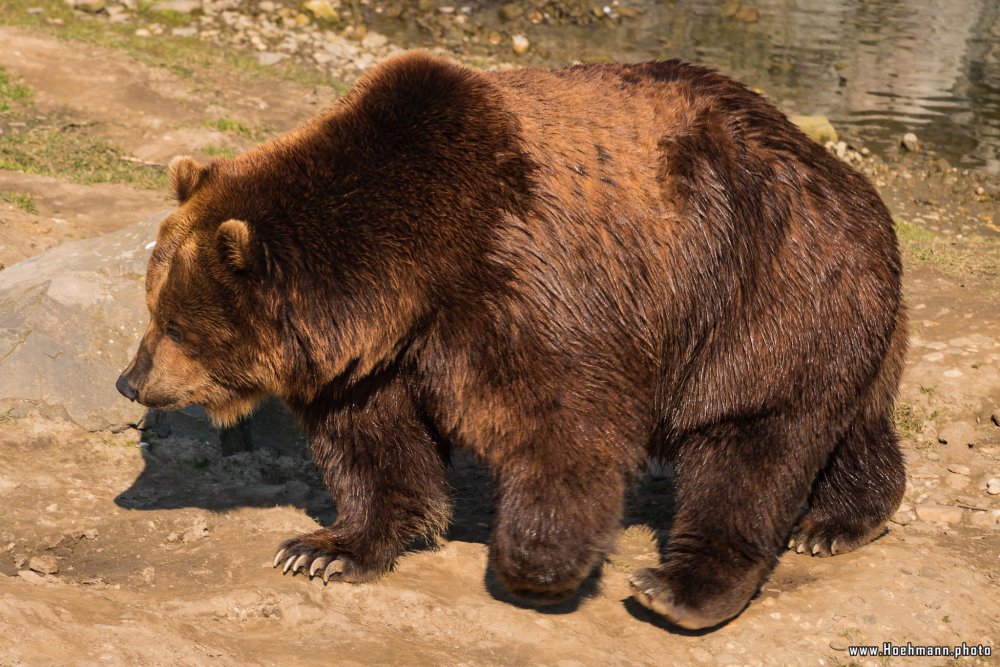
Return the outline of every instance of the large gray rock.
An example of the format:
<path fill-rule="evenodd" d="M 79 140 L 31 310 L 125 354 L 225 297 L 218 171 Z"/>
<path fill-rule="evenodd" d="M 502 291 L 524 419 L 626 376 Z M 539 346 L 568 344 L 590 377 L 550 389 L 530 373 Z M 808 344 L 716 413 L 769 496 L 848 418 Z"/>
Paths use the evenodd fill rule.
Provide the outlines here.
<path fill-rule="evenodd" d="M 118 429 L 141 423 L 161 434 L 183 434 L 217 442 L 229 453 L 262 445 L 285 451 L 302 451 L 302 435 L 282 407 L 272 400 L 246 422 L 221 434 L 209 426 L 206 414 L 197 407 L 170 414 L 152 413 L 120 396 L 114 387 L 116 379 L 134 353 L 149 318 L 144 299 L 144 273 L 161 215 L 101 237 L 68 243 L 0 271 L 0 415 L 22 416 L 34 409 L 47 416 L 65 418 L 89 430 Z"/>

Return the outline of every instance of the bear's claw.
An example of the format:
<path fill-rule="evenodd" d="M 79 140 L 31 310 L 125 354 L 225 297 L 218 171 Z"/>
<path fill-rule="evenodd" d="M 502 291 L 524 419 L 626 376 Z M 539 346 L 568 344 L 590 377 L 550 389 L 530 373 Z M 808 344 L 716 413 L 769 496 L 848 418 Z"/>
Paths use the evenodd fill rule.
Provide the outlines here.
<path fill-rule="evenodd" d="M 802 554 L 809 554 L 813 556 L 827 557 L 851 551 L 854 547 L 846 548 L 844 542 L 836 538 L 831 539 L 823 537 L 799 534 L 791 538 L 788 543 L 788 548 Z"/>
<path fill-rule="evenodd" d="M 276 568 L 283 565 L 281 574 L 304 572 L 311 578 L 321 574 L 323 581 L 327 584 L 331 578 L 335 578 L 346 573 L 352 564 L 348 557 L 344 556 L 335 557 L 328 554 L 317 555 L 316 550 L 311 550 L 304 553 L 294 545 L 284 545 L 278 548 L 272 566 Z"/>
<path fill-rule="evenodd" d="M 314 559 L 309 569 L 309 577 L 313 578 L 319 570 L 323 569 L 331 560 L 331 558 L 326 556 L 321 556 L 315 559 Z"/>
<path fill-rule="evenodd" d="M 660 615 L 673 624 L 686 629 L 695 630 L 714 625 L 726 619 L 706 618 L 697 611 L 679 603 L 675 599 L 668 583 L 657 575 L 655 571 L 647 568 L 635 570 L 629 579 L 634 598 L 643 606 Z"/>

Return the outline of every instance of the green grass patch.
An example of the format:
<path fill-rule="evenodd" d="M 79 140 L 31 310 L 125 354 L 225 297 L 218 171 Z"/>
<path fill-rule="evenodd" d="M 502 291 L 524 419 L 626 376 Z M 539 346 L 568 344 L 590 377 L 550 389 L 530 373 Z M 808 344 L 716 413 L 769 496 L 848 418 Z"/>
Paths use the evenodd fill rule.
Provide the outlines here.
<path fill-rule="evenodd" d="M 894 221 L 897 236 L 905 256 L 909 259 L 933 265 L 947 273 L 958 276 L 967 275 L 996 275 L 1000 270 L 1000 243 L 979 235 L 967 235 L 961 239 L 937 234 L 905 220 L 896 217 Z"/>
<path fill-rule="evenodd" d="M 0 199 L 7 202 L 24 211 L 33 214 L 37 214 L 37 208 L 30 194 L 17 192 L 0 192 Z"/>
<path fill-rule="evenodd" d="M 341 92 L 348 88 L 343 83 L 329 80 L 321 71 L 292 62 L 284 62 L 269 67 L 261 65 L 254 53 L 229 46 L 224 47 L 195 37 L 183 37 L 167 34 L 142 37 L 135 34 L 136 29 L 157 23 L 167 28 L 183 25 L 197 25 L 196 19 L 176 12 L 155 12 L 141 8 L 139 21 L 113 24 L 105 18 L 74 10 L 60 0 L 0 0 L 0 25 L 30 26 L 62 39 L 79 41 L 102 47 L 124 51 L 137 60 L 151 66 L 163 67 L 180 76 L 199 80 L 201 71 L 205 73 L 205 79 L 216 84 L 219 70 L 229 69 L 259 80 L 287 79 L 310 85 L 328 85 Z M 28 14 L 26 10 L 37 6 L 45 10 L 40 14 Z"/>
<path fill-rule="evenodd" d="M 0 66 L 0 114 L 9 112 L 16 104 L 29 100 L 32 95 L 31 89 L 19 83 L 15 80 Z"/>
<path fill-rule="evenodd" d="M 264 131 L 250 127 L 241 121 L 229 118 L 221 118 L 214 120 L 205 122 L 205 126 L 229 134 L 241 137 L 253 141 L 260 141 L 264 139 L 266 135 Z"/>
<path fill-rule="evenodd" d="M 190 25 L 194 25 L 197 21 L 197 16 L 190 14 L 186 14 L 173 10 L 162 10 L 154 11 L 150 9 L 157 3 L 153 2 L 142 2 L 138 4 L 138 12 L 141 22 L 150 23 L 159 23 L 168 27 L 184 27 Z M 201 14 L 200 10 L 197 14 Z"/>
<path fill-rule="evenodd" d="M 214 157 L 231 158 L 239 154 L 237 151 L 227 148 L 215 146 L 208 146 L 201 149 L 205 154 Z"/>
<path fill-rule="evenodd" d="M 912 441 L 923 431 L 924 420 L 912 404 L 900 400 L 896 405 L 894 419 L 898 432 L 901 437 Z"/>
<path fill-rule="evenodd" d="M 83 184 L 108 183 L 124 183 L 143 188 L 161 190 L 166 188 L 168 181 L 165 169 L 127 160 L 121 150 L 102 138 L 90 136 L 78 130 L 60 130 L 52 127 L 38 126 L 19 133 L 8 133 L 0 136 L 0 169 L 57 177 Z"/>

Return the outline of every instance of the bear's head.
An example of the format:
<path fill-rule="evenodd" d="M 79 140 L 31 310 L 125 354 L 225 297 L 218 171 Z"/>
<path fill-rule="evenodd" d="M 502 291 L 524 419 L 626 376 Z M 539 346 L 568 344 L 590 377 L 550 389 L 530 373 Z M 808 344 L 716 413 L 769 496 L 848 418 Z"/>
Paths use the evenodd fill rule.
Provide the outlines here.
<path fill-rule="evenodd" d="M 252 410 L 267 393 L 277 390 L 278 380 L 283 373 L 274 356 L 262 353 L 279 338 L 275 320 L 262 306 L 259 284 L 260 247 L 247 221 L 233 216 L 232 198 L 209 182 L 220 178 L 212 173 L 214 165 L 203 166 L 189 158 L 177 158 L 170 165 L 171 182 L 180 206 L 161 223 L 148 267 L 145 286 L 150 321 L 133 360 L 119 378 L 116 387 L 125 397 L 156 409 L 174 409 L 194 403 L 202 404 L 212 419 L 221 424 L 231 424 Z"/>
<path fill-rule="evenodd" d="M 179 207 L 162 222 L 148 268 L 145 291 L 151 319 L 136 355 L 116 384 L 123 395 L 151 407 L 170 410 L 199 402 L 216 422 L 228 424 L 249 413 L 264 396 L 273 392 L 291 403 L 306 405 L 332 385 L 335 390 L 395 362 L 445 306 L 478 301 L 502 286 L 508 274 L 498 261 L 489 260 L 495 222 L 520 213 L 529 195 L 534 166 L 521 149 L 518 125 L 485 75 L 418 52 L 397 58 L 370 72 L 331 108 L 300 127 L 235 157 L 201 165 L 186 157 L 171 162 L 170 175 Z"/>

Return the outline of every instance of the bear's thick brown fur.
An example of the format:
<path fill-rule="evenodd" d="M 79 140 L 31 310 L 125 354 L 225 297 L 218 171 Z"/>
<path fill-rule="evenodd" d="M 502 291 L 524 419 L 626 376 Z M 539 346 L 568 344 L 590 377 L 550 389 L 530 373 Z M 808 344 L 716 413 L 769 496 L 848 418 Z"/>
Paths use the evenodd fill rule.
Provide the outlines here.
<path fill-rule="evenodd" d="M 732 618 L 747 604 L 787 542 L 817 556 L 846 552 L 876 537 L 900 501 L 905 477 L 891 417 L 905 348 L 899 253 L 890 216 L 869 182 L 810 141 L 765 99 L 713 71 L 675 61 L 484 73 L 419 53 L 380 65 L 332 108 L 309 123 L 244 155 L 203 166 L 181 158 L 171 168 L 180 207 L 163 222 L 146 279 L 151 320 L 136 358 L 118 382 L 123 393 L 153 407 L 172 408 L 198 401 L 221 423 L 239 419 L 270 391 L 282 396 L 304 426 L 339 513 L 333 526 L 282 543 L 275 564 L 349 581 L 369 580 L 389 570 L 409 541 L 445 528 L 450 512 L 445 460 L 452 445 L 476 453 L 495 474 L 499 506 L 489 558 L 497 579 L 516 595 L 548 602 L 569 597 L 606 554 L 619 526 L 626 491 L 647 456 L 665 457 L 676 467 L 676 511 L 662 565 L 633 575 L 636 599 L 680 626 L 700 629 Z"/>

